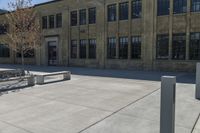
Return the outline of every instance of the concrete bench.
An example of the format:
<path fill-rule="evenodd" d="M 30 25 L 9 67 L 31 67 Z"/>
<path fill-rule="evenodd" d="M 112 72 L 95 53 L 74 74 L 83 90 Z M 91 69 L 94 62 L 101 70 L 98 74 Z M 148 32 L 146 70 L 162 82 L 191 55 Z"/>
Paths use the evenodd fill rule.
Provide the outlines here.
<path fill-rule="evenodd" d="M 34 86 L 35 84 L 35 76 L 31 75 L 29 76 L 27 76 L 15 77 L 3 79 L 0 79 L 0 83 L 5 82 L 14 81 L 27 80 L 28 87 L 29 86 Z"/>
<path fill-rule="evenodd" d="M 45 77 L 54 76 L 59 75 L 63 75 L 63 80 L 70 80 L 71 78 L 71 72 L 67 71 L 63 71 L 61 72 L 56 72 L 45 74 L 37 74 L 36 77 L 36 83 L 40 85 L 44 84 L 45 83 L 44 80 Z"/>

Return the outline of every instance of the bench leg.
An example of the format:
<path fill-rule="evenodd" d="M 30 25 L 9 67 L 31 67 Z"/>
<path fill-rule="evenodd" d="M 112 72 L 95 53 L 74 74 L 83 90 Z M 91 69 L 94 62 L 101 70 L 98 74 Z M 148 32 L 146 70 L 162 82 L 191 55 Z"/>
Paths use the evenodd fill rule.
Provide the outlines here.
<path fill-rule="evenodd" d="M 71 80 L 71 73 L 69 72 L 70 73 L 63 74 L 63 79 L 66 80 Z"/>
<path fill-rule="evenodd" d="M 44 84 L 44 76 L 42 76 L 38 75 L 36 78 L 37 84 L 42 85 L 40 84 Z"/>
<path fill-rule="evenodd" d="M 34 86 L 35 84 L 35 77 L 34 76 L 30 76 L 27 80 L 28 84 L 28 86 Z"/>

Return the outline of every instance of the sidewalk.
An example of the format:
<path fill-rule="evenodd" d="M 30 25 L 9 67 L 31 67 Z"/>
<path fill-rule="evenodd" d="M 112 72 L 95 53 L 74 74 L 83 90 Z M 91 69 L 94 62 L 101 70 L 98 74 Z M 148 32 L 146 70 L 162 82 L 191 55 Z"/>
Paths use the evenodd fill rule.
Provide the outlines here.
<path fill-rule="evenodd" d="M 0 96 L 0 132 L 7 133 L 159 133 L 160 107 L 160 84 L 159 77 L 164 74 L 164 75 L 169 74 L 176 75 L 180 82 L 177 83 L 176 100 L 176 133 L 194 133 L 198 133 L 199 129 L 199 123 L 196 124 L 196 128 L 194 127 L 200 112 L 200 102 L 194 98 L 195 89 L 194 80 L 194 75 L 185 73 L 146 72 L 117 70 L 106 70 L 83 68 L 50 67 L 40 67 L 34 66 L 30 69 L 35 73 L 47 72 L 64 70 L 68 70 L 72 71 L 72 80 L 68 81 L 60 82 L 27 88 Z M 12 68 L 13 66 L 7 66 L 8 68 Z"/>

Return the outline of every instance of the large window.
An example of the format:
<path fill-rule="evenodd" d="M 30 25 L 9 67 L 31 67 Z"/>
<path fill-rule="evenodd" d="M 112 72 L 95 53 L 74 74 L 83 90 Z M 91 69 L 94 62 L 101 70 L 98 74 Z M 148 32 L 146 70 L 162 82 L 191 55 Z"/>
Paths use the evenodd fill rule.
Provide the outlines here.
<path fill-rule="evenodd" d="M 71 43 L 71 58 L 77 58 L 77 40 L 72 40 Z"/>
<path fill-rule="evenodd" d="M 47 29 L 47 16 L 43 16 L 42 19 L 42 27 L 43 29 Z"/>
<path fill-rule="evenodd" d="M 156 58 L 159 59 L 168 59 L 169 57 L 169 35 L 165 34 L 161 34 L 163 35 L 157 35 L 157 39 L 156 50 Z"/>
<path fill-rule="evenodd" d="M 95 59 L 96 57 L 96 39 L 90 39 L 89 42 L 89 58 L 91 59 Z"/>
<path fill-rule="evenodd" d="M 83 9 L 79 11 L 79 17 L 80 25 L 85 25 L 86 23 L 86 9 Z"/>
<path fill-rule="evenodd" d="M 141 59 L 141 36 L 134 36 L 133 38 L 132 36 L 131 47 L 131 58 L 134 59 Z"/>
<path fill-rule="evenodd" d="M 116 38 L 114 37 L 110 37 L 112 38 L 108 38 L 107 52 L 107 58 L 110 59 L 115 59 L 116 57 Z"/>
<path fill-rule="evenodd" d="M 54 16 L 55 17 L 54 15 L 50 15 L 49 18 L 49 28 L 54 28 L 55 24 Z"/>
<path fill-rule="evenodd" d="M 174 0 L 173 6 L 174 12 L 173 10 L 174 14 L 185 13 L 187 10 L 187 0 Z"/>
<path fill-rule="evenodd" d="M 129 8 L 128 2 L 123 2 L 125 3 L 120 3 L 119 6 L 119 20 L 128 20 L 128 13 L 129 9 L 128 6 Z"/>
<path fill-rule="evenodd" d="M 127 59 L 128 57 L 128 37 L 120 37 L 119 40 L 119 58 L 122 59 Z"/>
<path fill-rule="evenodd" d="M 34 58 L 35 56 L 35 50 L 34 49 L 31 49 L 27 50 L 24 54 L 24 58 Z M 18 52 L 16 55 L 18 58 L 21 58 L 21 53 Z"/>
<path fill-rule="evenodd" d="M 192 1 L 191 4 L 191 11 L 194 12 L 200 12 L 200 0 L 190 0 Z"/>
<path fill-rule="evenodd" d="M 76 26 L 78 21 L 77 20 L 77 11 L 72 11 L 71 14 L 71 26 Z"/>
<path fill-rule="evenodd" d="M 96 23 L 96 8 L 89 8 L 89 24 L 93 24 Z"/>
<path fill-rule="evenodd" d="M 142 0 L 133 0 L 132 3 L 132 18 L 141 18 L 142 14 Z"/>
<path fill-rule="evenodd" d="M 172 59 L 179 60 L 184 60 L 186 55 L 186 34 L 182 34 L 183 33 L 179 34 L 174 34 L 173 36 L 172 51 Z"/>
<path fill-rule="evenodd" d="M 190 51 L 189 49 L 190 53 L 189 51 L 190 55 L 189 56 L 190 60 L 200 60 L 200 33 L 191 33 L 190 38 Z"/>
<path fill-rule="evenodd" d="M 108 12 L 108 16 L 107 14 L 108 18 L 108 21 L 116 21 L 116 4 L 111 4 L 113 5 L 108 5 L 108 10 L 107 8 Z"/>
<path fill-rule="evenodd" d="M 58 28 L 62 27 L 62 14 L 60 13 L 58 14 L 56 14 L 56 27 Z"/>
<path fill-rule="evenodd" d="M 80 40 L 80 48 L 79 53 L 80 51 L 80 57 L 81 59 L 85 59 L 86 57 L 86 50 L 87 40 Z"/>
<path fill-rule="evenodd" d="M 169 15 L 170 1 L 171 0 L 157 0 L 157 14 L 158 16 L 165 15 Z"/>
<path fill-rule="evenodd" d="M 0 36 L 2 34 L 6 34 L 8 29 L 8 25 L 2 25 L 4 24 L 0 25 Z"/>
<path fill-rule="evenodd" d="M 0 44 L 0 57 L 6 58 L 10 57 L 10 48 L 9 50 L 8 45 Z"/>

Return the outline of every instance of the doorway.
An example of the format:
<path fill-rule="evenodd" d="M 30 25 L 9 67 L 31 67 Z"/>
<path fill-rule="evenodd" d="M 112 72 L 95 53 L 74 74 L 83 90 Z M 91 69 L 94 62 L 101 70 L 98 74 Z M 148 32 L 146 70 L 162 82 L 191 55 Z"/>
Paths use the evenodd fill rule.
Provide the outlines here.
<path fill-rule="evenodd" d="M 51 66 L 56 66 L 58 61 L 57 54 L 57 42 L 55 41 L 49 41 L 48 44 L 48 65 Z"/>

